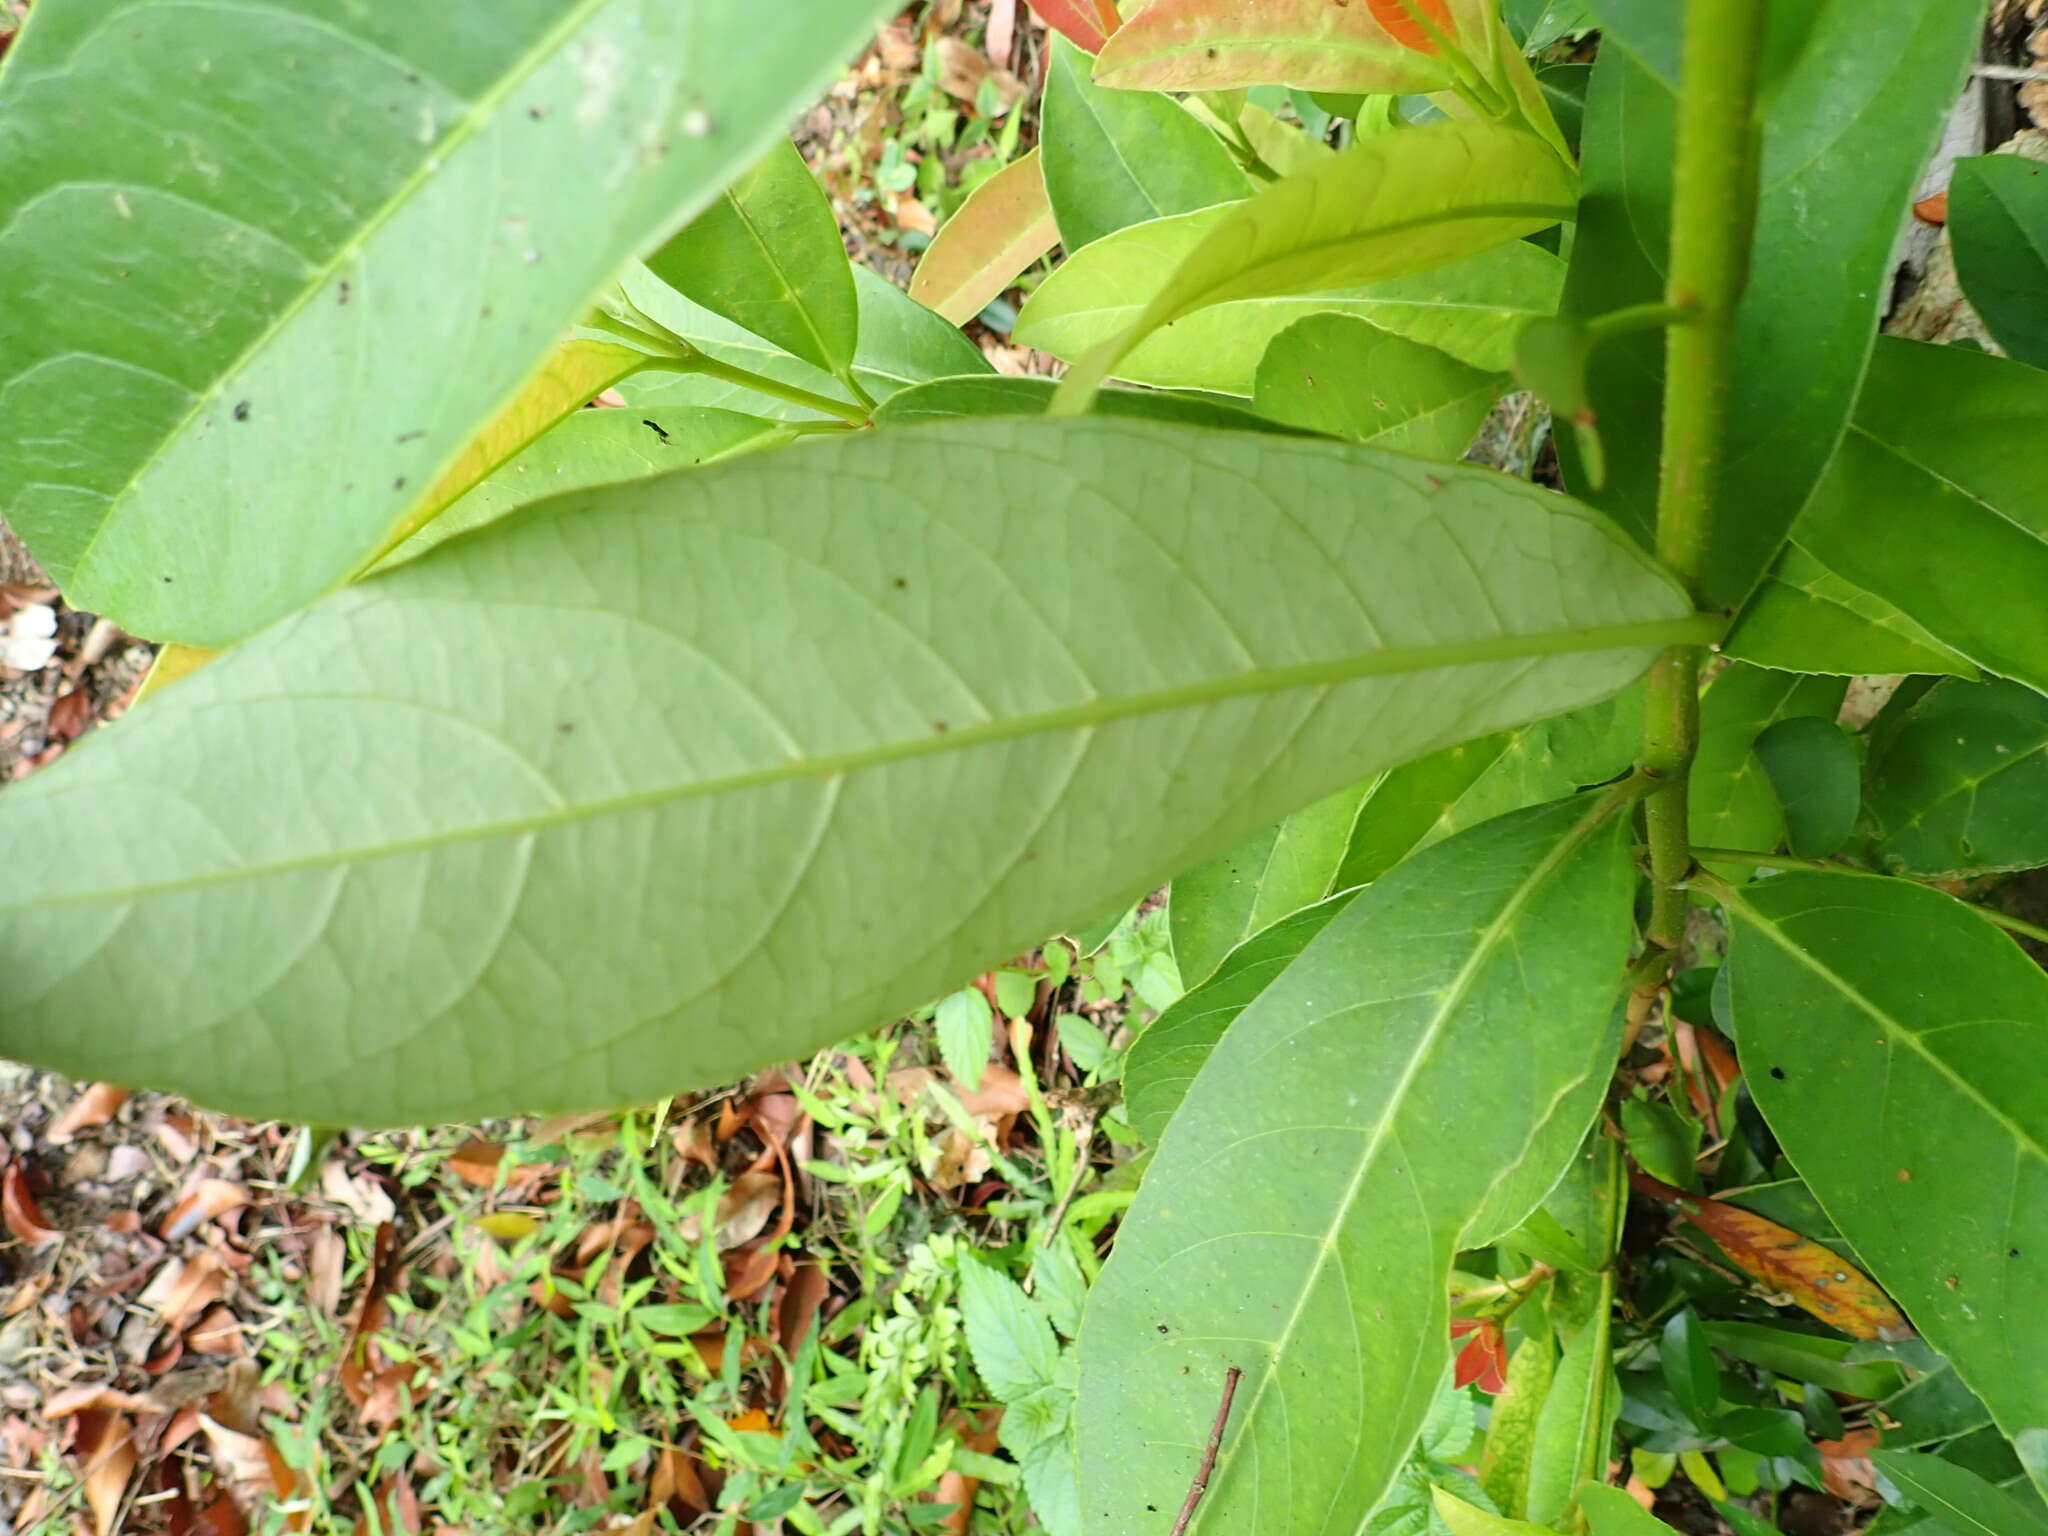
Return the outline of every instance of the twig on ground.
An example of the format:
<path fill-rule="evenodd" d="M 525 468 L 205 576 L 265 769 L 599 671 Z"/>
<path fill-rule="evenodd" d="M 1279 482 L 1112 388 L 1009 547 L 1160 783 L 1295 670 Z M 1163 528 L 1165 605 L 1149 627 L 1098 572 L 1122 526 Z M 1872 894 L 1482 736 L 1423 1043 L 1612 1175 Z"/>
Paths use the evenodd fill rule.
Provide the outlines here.
<path fill-rule="evenodd" d="M 1231 1366 L 1227 1372 L 1221 1402 L 1198 1470 L 1169 1535 L 1180 1536 L 1184 1535 L 1205 1492 L 1217 1460 L 1223 1435 L 1230 1413 L 1235 1392 L 1242 1375 L 1239 1367 Z"/>

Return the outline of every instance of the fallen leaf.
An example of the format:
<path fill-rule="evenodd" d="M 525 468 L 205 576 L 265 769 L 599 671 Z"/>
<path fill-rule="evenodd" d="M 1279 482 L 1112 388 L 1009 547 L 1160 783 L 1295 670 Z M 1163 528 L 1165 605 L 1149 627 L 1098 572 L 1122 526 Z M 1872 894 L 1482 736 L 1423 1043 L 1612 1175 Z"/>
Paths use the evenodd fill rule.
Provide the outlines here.
<path fill-rule="evenodd" d="M 448 1159 L 447 1167 L 466 1183 L 489 1190 L 496 1185 L 498 1170 L 507 1149 L 502 1143 L 470 1138 L 462 1143 Z"/>
<path fill-rule="evenodd" d="M 338 1159 L 331 1159 L 322 1167 L 321 1192 L 325 1199 L 348 1210 L 365 1225 L 380 1227 L 393 1221 L 396 1213 L 395 1205 L 380 1183 L 370 1177 L 353 1177 Z"/>
<path fill-rule="evenodd" d="M 225 1297 L 229 1279 L 223 1261 L 211 1251 L 202 1251 L 187 1259 L 173 1259 L 157 1272 L 138 1299 L 142 1305 L 154 1309 L 164 1326 L 174 1331 L 181 1331 L 188 1322 Z"/>
<path fill-rule="evenodd" d="M 509 1246 L 539 1230 L 542 1224 L 537 1217 L 517 1212 L 491 1212 L 477 1218 L 474 1224 L 502 1244 Z"/>
<path fill-rule="evenodd" d="M 52 1420 L 94 1410 L 142 1415 L 162 1411 L 162 1405 L 150 1397 L 120 1390 L 108 1383 L 90 1383 L 64 1388 L 46 1397 L 41 1406 L 43 1417 Z"/>
<path fill-rule="evenodd" d="M 130 1421 L 122 1414 L 90 1410 L 80 1416 L 80 1432 L 75 1448 L 81 1463 L 81 1480 L 88 1505 L 92 1511 L 96 1536 L 115 1536 L 127 1486 L 137 1462 Z"/>
<path fill-rule="evenodd" d="M 740 1174 L 719 1198 L 714 1215 L 715 1242 L 721 1250 L 735 1248 L 749 1241 L 762 1231 L 782 1197 L 784 1183 L 778 1174 L 761 1171 Z M 692 1243 L 702 1240 L 702 1222 L 693 1212 L 680 1224 L 679 1233 L 683 1241 Z"/>
<path fill-rule="evenodd" d="M 984 51 L 993 64 L 1004 67 L 1010 60 L 1015 40 L 1017 0 L 991 0 L 984 33 Z"/>
<path fill-rule="evenodd" d="M 1690 1195 L 1632 1168 L 1630 1182 L 1638 1193 L 1670 1206 L 1712 1239 L 1732 1263 L 1769 1289 L 1851 1337 L 1868 1340 L 1913 1337 L 1905 1317 L 1875 1283 L 1835 1252 L 1793 1231 L 1726 1202 Z"/>
<path fill-rule="evenodd" d="M 106 1123 L 112 1119 L 129 1096 L 129 1090 L 106 1083 L 95 1083 L 83 1090 L 49 1128 L 44 1139 L 55 1144 L 67 1142 L 80 1132 Z"/>
<path fill-rule="evenodd" d="M 30 1247 L 42 1247 L 62 1241 L 63 1233 L 49 1225 L 29 1188 L 25 1170 L 19 1162 L 10 1162 L 0 1180 L 0 1216 L 10 1234 L 18 1241 Z"/>
<path fill-rule="evenodd" d="M 960 37 L 950 35 L 939 38 L 935 46 L 939 57 L 939 85 L 950 95 L 970 106 L 980 106 L 983 84 L 993 82 L 995 107 L 990 116 L 1000 117 L 1009 112 L 1023 96 L 1025 89 L 1022 81 L 1007 69 L 994 66 L 984 54 Z"/>
<path fill-rule="evenodd" d="M 1944 189 L 1914 203 L 1911 210 L 1915 219 L 1923 224 L 1937 228 L 1946 224 L 1947 215 L 1948 191 Z"/>
<path fill-rule="evenodd" d="M 674 1447 L 664 1447 L 657 1455 L 649 1482 L 649 1503 L 655 1510 L 680 1503 L 690 1518 L 709 1511 L 712 1504 L 691 1456 Z"/>
<path fill-rule="evenodd" d="M 228 1307 L 217 1305 L 208 1310 L 188 1333 L 186 1341 L 189 1348 L 197 1354 L 219 1356 L 240 1356 L 248 1353 L 239 1321 Z"/>
<path fill-rule="evenodd" d="M 943 1519 L 940 1528 L 951 1536 L 966 1536 L 972 1520 L 974 1503 L 980 1486 L 980 1480 L 962 1472 L 949 1470 L 942 1475 L 931 1501 L 955 1506 Z M 957 1427 L 961 1445 L 983 1455 L 992 1454 L 997 1447 L 997 1427 L 1002 1415 L 1001 1407 L 992 1407 Z"/>
<path fill-rule="evenodd" d="M 757 1407 L 748 1409 L 727 1419 L 728 1426 L 742 1433 L 761 1433 L 779 1436 L 781 1432 L 775 1427 L 769 1416 L 763 1409 Z"/>
<path fill-rule="evenodd" d="M 1841 1440 L 1823 1440 L 1815 1443 L 1820 1454 L 1824 1485 L 1829 1494 L 1855 1507 L 1868 1507 L 1879 1503 L 1875 1465 L 1870 1454 L 1880 1443 L 1879 1431 L 1870 1426 L 1847 1431 Z"/>
<path fill-rule="evenodd" d="M 904 193 L 896 198 L 893 205 L 893 219 L 900 229 L 929 236 L 935 234 L 937 229 L 936 218 L 927 206 L 910 194 Z"/>
<path fill-rule="evenodd" d="M 159 1234 L 172 1242 L 186 1237 L 203 1223 L 248 1204 L 250 1197 L 248 1190 L 239 1183 L 219 1178 L 203 1178 L 190 1188 L 165 1219 Z"/>

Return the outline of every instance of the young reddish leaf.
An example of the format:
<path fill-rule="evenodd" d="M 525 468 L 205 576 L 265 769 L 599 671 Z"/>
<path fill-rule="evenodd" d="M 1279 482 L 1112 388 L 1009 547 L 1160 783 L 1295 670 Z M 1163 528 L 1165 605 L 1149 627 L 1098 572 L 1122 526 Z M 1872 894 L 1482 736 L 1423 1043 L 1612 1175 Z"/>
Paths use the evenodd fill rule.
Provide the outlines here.
<path fill-rule="evenodd" d="M 1100 84 L 1123 89 L 1209 90 L 1273 84 L 1343 93 L 1428 93 L 1448 88 L 1453 77 L 1402 0 L 1372 0 L 1365 5 L 1333 4 L 1328 0 L 1154 0 L 1102 47 L 1094 78 Z M 1417 0 L 1421 14 L 1448 37 L 1455 31 L 1444 0 Z"/>
<path fill-rule="evenodd" d="M 911 296 L 955 325 L 966 325 L 1059 239 L 1036 149 L 1002 170 L 976 190 L 941 229 L 921 259 L 910 283 Z"/>
<path fill-rule="evenodd" d="M 1455 1319 L 1449 1324 L 1452 1340 L 1465 1338 L 1467 1342 L 1457 1352 L 1454 1363 L 1454 1385 L 1459 1388 L 1476 1384 L 1481 1391 L 1491 1396 L 1505 1391 L 1509 1361 L 1503 1332 L 1498 1322 L 1492 1319 Z"/>
<path fill-rule="evenodd" d="M 1851 1337 L 1868 1340 L 1910 1337 L 1912 1332 L 1904 1316 L 1877 1285 L 1835 1252 L 1784 1227 L 1725 1202 L 1691 1195 L 1632 1169 L 1630 1183 L 1637 1192 L 1672 1207 L 1712 1239 L 1735 1265 L 1764 1285 L 1789 1297 L 1794 1304 Z"/>
<path fill-rule="evenodd" d="M 1115 0 L 1028 0 L 1029 5 L 1042 21 L 1091 55 L 1100 53 L 1109 35 L 1117 31 L 1120 21 Z"/>

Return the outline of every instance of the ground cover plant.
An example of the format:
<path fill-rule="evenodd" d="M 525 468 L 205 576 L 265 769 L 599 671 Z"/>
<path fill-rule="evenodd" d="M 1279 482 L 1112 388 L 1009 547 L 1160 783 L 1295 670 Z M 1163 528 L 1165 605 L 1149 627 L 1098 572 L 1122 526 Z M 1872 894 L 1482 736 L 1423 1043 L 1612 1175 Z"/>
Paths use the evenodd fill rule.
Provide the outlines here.
<path fill-rule="evenodd" d="M 1077 961 L 1117 930 L 1164 1011 L 1115 1065 L 1143 1178 L 1078 1319 L 1028 1262 L 952 1269 L 1003 1458 L 1053 1531 L 1638 1531 L 1682 1468 L 1691 1513 L 1765 1530 L 1804 1484 L 1882 1498 L 1886 1526 L 2035 1530 L 2047 1517 L 2047 986 L 1996 883 L 2041 866 L 2048 492 L 2023 443 L 2047 407 L 2038 322 L 2048 175 L 2021 154 L 1964 162 L 1949 200 L 1956 268 L 1992 347 L 1877 335 L 1901 221 L 1979 41 L 1983 15 L 1956 0 L 1552 6 L 1430 0 L 1056 3 L 1038 143 L 1007 129 L 902 291 L 849 263 L 829 206 L 783 130 L 883 10 L 863 0 L 762 12 L 604 0 L 467 9 L 277 5 L 199 26 L 173 1 L 39 0 L 0 80 L 0 509 L 71 599 L 166 647 L 133 715 L 0 799 L 0 1051 L 318 1129 L 614 1108 L 739 1078 L 930 1003 L 944 1064 L 970 1082 L 996 1042 L 1001 966 L 1057 931 Z M 1460 461 L 1503 395 L 1521 388 L 1552 413 L 1563 491 Z M 998 376 L 960 331 L 1058 247 L 1013 335 L 1067 365 L 1060 380 Z M 871 1530 L 883 1506 L 785 1442 L 775 1477 L 711 1519 L 783 1520 L 816 1484 Z"/>

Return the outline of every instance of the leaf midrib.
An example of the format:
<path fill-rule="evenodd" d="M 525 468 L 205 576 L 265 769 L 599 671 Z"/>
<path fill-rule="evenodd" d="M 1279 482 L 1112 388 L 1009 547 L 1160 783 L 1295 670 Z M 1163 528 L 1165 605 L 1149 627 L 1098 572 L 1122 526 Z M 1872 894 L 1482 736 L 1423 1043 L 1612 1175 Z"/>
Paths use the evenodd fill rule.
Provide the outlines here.
<path fill-rule="evenodd" d="M 614 0 L 570 0 L 561 19 L 524 53 L 452 123 L 447 133 L 433 144 L 374 213 L 312 273 L 296 297 L 202 390 L 195 394 L 192 405 L 175 426 L 163 434 L 146 458 L 105 501 L 105 511 L 72 564 L 74 581 L 84 576 L 95 548 L 124 501 L 149 474 L 175 442 L 181 441 L 202 412 L 224 396 L 223 385 L 247 368 L 334 279 L 409 202 L 418 189 L 434 178 L 443 162 L 468 143 L 518 86 L 556 55 L 564 43 Z M 430 490 L 448 466 L 442 465 L 428 485 Z M 467 443 L 456 445 L 453 452 L 460 453 Z"/>
<path fill-rule="evenodd" d="M 1723 902 L 1743 912 L 1755 927 L 1800 966 L 1876 1022 L 1889 1038 L 1898 1040 L 1981 1111 L 1985 1117 L 2006 1130 L 2012 1141 L 2036 1160 L 2048 1164 L 2048 1148 L 2033 1139 L 2031 1135 L 1941 1057 L 1929 1050 L 1915 1033 L 1842 976 L 1797 945 L 1780 927 L 1731 887 L 1717 892 Z M 1883 878 L 1875 876 L 1853 876 L 1849 878 Z"/>
<path fill-rule="evenodd" d="M 1285 1324 L 1271 1348 L 1229 1445 L 1234 1446 L 1250 1432 L 1266 1390 L 1275 1379 L 1313 1291 L 1336 1246 L 1336 1241 L 1385 1142 L 1404 1107 L 1413 1083 L 1431 1059 L 1447 1025 L 1464 1002 L 1484 966 L 1505 939 L 1534 896 L 1616 808 L 1602 798 L 1593 800 L 1583 815 L 1504 901 L 1499 914 L 1476 939 L 1470 956 L 1449 985 L 1406 1062 L 1360 1152 L 1350 1180 L 1338 1200 Z M 1218 1505 L 1205 1502 L 1189 1530 L 1201 1531 L 1207 1513 Z"/>
<path fill-rule="evenodd" d="M 947 730 L 840 753 L 794 758 L 779 764 L 715 778 L 693 780 L 367 847 L 331 850 L 133 886 L 76 891 L 0 905 L 0 916 L 55 907 L 136 900 L 240 881 L 370 861 L 449 846 L 546 831 L 556 827 L 671 803 L 806 779 L 829 779 L 898 762 L 1041 734 L 1086 729 L 1135 717 L 1297 688 L 1323 687 L 1370 677 L 1573 653 L 1705 643 L 1718 635 L 1722 621 L 1717 614 L 1688 614 L 1683 617 L 1632 624 L 1499 636 L 1444 645 L 1386 649 L 1330 660 L 1268 669 Z"/>

